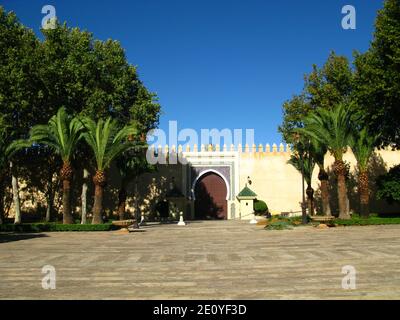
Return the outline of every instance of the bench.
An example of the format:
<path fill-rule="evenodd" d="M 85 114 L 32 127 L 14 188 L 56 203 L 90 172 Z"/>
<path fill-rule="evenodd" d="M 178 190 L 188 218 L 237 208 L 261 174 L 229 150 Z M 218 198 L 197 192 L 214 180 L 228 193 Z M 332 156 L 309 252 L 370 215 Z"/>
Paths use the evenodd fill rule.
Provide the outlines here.
<path fill-rule="evenodd" d="M 336 218 L 333 216 L 311 216 L 311 220 L 315 222 L 323 223 L 327 223 L 332 221 Z"/>

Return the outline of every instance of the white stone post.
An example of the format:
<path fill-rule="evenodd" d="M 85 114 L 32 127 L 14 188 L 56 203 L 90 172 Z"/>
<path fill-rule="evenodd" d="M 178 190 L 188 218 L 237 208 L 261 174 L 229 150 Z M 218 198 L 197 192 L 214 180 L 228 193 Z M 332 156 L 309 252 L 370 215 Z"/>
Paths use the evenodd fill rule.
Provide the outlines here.
<path fill-rule="evenodd" d="M 183 213 L 181 210 L 180 215 L 180 219 L 178 223 L 178 226 L 185 226 L 186 224 L 184 221 L 183 217 Z"/>
<path fill-rule="evenodd" d="M 255 216 L 254 212 L 252 215 L 252 219 L 250 220 L 250 224 L 257 224 L 258 222 L 255 217 Z"/>

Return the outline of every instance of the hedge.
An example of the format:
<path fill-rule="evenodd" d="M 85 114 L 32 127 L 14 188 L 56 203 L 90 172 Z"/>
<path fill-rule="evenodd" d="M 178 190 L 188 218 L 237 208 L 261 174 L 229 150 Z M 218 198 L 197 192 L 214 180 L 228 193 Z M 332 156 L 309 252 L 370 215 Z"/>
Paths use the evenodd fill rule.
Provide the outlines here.
<path fill-rule="evenodd" d="M 363 218 L 353 217 L 354 218 L 348 220 L 334 219 L 333 224 L 345 226 L 349 226 L 354 225 L 358 226 L 369 225 L 383 225 L 396 224 L 400 224 L 400 218 L 398 217 L 389 218 L 375 217 L 371 217 L 367 219 Z"/>
<path fill-rule="evenodd" d="M 0 225 L 0 232 L 73 232 L 71 231 L 78 232 L 103 231 L 108 231 L 116 229 L 116 227 L 109 223 L 105 224 L 91 225 L 93 224 L 73 224 L 67 225 L 56 223 L 26 223 L 17 225 L 13 224 L 4 224 Z"/>

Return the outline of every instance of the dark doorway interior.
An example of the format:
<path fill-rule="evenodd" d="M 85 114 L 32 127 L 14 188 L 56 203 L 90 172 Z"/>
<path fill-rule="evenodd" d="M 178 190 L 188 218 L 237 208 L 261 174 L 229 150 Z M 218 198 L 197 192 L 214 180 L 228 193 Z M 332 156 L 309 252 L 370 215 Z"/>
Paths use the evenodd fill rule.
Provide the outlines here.
<path fill-rule="evenodd" d="M 227 188 L 225 183 L 221 176 L 215 173 L 211 172 L 203 175 L 197 182 L 195 188 L 195 219 L 216 219 L 223 220 L 227 219 Z"/>

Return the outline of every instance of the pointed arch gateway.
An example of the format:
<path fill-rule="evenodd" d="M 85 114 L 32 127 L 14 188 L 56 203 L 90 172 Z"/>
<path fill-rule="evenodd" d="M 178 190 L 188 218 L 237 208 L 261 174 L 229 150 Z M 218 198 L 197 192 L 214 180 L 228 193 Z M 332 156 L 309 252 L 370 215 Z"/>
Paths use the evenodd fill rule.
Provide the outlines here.
<path fill-rule="evenodd" d="M 193 193 L 195 212 L 195 219 L 206 219 L 227 220 L 227 202 L 229 195 L 229 186 L 225 178 L 221 174 L 214 170 L 206 170 L 197 177 L 193 184 Z"/>

